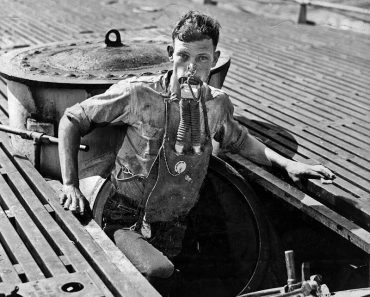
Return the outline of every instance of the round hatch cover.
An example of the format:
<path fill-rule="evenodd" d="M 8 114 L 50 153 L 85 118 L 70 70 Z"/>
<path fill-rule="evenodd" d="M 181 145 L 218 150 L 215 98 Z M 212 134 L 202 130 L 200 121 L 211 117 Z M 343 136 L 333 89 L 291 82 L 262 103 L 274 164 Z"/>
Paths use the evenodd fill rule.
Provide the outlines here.
<path fill-rule="evenodd" d="M 106 35 L 105 41 L 97 40 L 60 42 L 13 51 L 3 55 L 0 59 L 0 73 L 7 78 L 18 81 L 33 83 L 70 84 L 112 84 L 117 80 L 121 80 L 129 76 L 146 73 L 157 73 L 164 72 L 170 69 L 172 64 L 169 60 L 166 49 L 167 45 L 170 44 L 170 40 L 151 38 L 143 38 L 131 39 L 127 42 L 122 42 L 118 30 L 110 30 Z"/>

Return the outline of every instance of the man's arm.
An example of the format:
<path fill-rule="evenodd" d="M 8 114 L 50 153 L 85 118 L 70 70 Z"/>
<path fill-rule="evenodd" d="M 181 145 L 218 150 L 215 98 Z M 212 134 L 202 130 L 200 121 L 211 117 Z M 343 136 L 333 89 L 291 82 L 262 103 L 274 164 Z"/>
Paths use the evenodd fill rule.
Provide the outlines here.
<path fill-rule="evenodd" d="M 92 131 L 94 127 L 103 125 L 124 123 L 129 124 L 133 117 L 130 105 L 131 95 L 131 86 L 129 82 L 123 81 L 112 86 L 104 93 L 90 98 L 67 109 L 59 124 L 59 154 L 61 170 L 63 182 L 63 190 L 60 199 L 60 203 L 63 204 L 65 209 L 69 209 L 75 212 L 78 210 L 82 215 L 86 210 L 87 200 L 79 189 L 78 162 L 78 150 L 81 136 L 85 135 Z"/>
<path fill-rule="evenodd" d="M 330 179 L 330 180 L 335 178 L 335 175 L 327 168 L 320 164 L 316 165 L 311 165 L 296 161 L 288 159 L 279 154 L 271 149 L 267 147 L 257 139 L 248 133 L 243 136 L 248 139 L 243 141 L 243 146 L 239 152 L 239 154 L 250 160 L 262 165 L 268 165 L 277 167 L 282 169 L 286 171 L 291 179 L 295 182 L 299 182 L 303 178 L 319 178 Z"/>
<path fill-rule="evenodd" d="M 78 212 L 83 216 L 85 209 L 86 199 L 79 189 L 78 166 L 78 152 L 81 136 L 78 127 L 71 122 L 65 114 L 61 120 L 59 126 L 59 146 L 58 146 L 61 171 L 63 182 L 63 190 L 60 199 L 60 203 L 63 204 L 65 209 L 69 209 L 73 212 Z"/>
<path fill-rule="evenodd" d="M 223 109 L 225 113 L 225 118 L 221 127 L 216 135 L 215 140 L 221 143 L 222 148 L 234 153 L 238 153 L 244 157 L 252 161 L 261 165 L 278 167 L 286 171 L 291 179 L 296 182 L 303 178 L 315 178 L 334 179 L 335 175 L 327 168 L 322 165 L 311 165 L 295 161 L 288 159 L 269 148 L 249 133 L 247 128 L 239 124 L 233 117 L 233 106 L 226 94 L 221 98 L 215 100 L 222 99 Z"/>

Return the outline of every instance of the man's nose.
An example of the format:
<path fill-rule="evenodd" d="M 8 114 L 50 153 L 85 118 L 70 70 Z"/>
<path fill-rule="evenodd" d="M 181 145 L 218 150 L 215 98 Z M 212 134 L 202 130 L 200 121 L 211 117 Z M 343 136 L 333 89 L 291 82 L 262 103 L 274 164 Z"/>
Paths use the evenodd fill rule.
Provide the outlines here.
<path fill-rule="evenodd" d="M 196 71 L 197 67 L 195 63 L 196 62 L 190 62 L 187 68 L 188 71 L 192 73 L 194 73 Z"/>

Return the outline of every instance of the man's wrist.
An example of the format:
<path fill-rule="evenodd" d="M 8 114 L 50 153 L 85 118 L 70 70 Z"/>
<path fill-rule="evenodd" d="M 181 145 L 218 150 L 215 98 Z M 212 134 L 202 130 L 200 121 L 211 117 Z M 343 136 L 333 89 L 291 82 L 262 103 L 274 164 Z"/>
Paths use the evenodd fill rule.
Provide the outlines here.
<path fill-rule="evenodd" d="M 282 168 L 288 172 L 290 167 L 294 166 L 295 163 L 298 163 L 296 161 L 284 158 L 286 159 L 284 160 Z"/>

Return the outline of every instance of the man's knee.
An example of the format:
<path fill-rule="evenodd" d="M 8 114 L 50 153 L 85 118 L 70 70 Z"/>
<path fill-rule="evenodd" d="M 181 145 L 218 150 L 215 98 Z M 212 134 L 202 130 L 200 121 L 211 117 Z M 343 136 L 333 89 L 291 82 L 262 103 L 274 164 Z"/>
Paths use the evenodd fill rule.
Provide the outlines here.
<path fill-rule="evenodd" d="M 153 277 L 160 278 L 168 278 L 174 273 L 174 264 L 161 252 L 143 238 L 142 235 L 134 231 L 118 229 L 114 233 L 114 240 L 117 246 L 128 258 L 132 263 L 143 275 L 149 279 Z"/>

